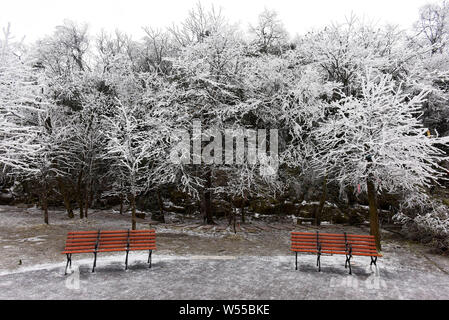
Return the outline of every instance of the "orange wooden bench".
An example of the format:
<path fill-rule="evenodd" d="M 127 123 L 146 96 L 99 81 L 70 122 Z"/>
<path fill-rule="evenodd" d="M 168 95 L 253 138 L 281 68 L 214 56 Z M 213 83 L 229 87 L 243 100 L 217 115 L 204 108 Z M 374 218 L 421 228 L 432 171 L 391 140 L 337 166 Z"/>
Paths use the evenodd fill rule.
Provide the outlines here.
<path fill-rule="evenodd" d="M 61 253 L 67 255 L 67 262 L 65 270 L 66 275 L 68 266 L 72 264 L 72 254 L 81 253 L 94 253 L 94 260 L 92 272 L 95 271 L 97 256 L 98 252 L 111 252 L 126 251 L 125 269 L 128 269 L 128 257 L 129 251 L 146 250 L 150 251 L 149 252 L 148 262 L 151 269 L 151 261 L 152 251 L 156 249 L 156 239 L 155 230 L 121 230 L 99 231 L 83 231 L 69 232 L 67 238 L 64 251 Z"/>
<path fill-rule="evenodd" d="M 349 266 L 349 274 L 352 274 L 351 264 L 350 261 L 353 256 L 367 256 L 371 257 L 371 265 L 377 265 L 377 258 L 383 256 L 377 251 L 374 236 L 370 235 L 355 235 L 344 233 L 343 234 L 315 233 L 293 232 L 291 234 L 291 250 L 296 254 L 296 270 L 298 270 L 298 253 L 312 253 L 317 255 L 317 263 L 318 271 L 321 271 L 321 264 L 320 257 L 324 254 L 333 255 L 335 254 L 346 255 L 345 269 Z"/>

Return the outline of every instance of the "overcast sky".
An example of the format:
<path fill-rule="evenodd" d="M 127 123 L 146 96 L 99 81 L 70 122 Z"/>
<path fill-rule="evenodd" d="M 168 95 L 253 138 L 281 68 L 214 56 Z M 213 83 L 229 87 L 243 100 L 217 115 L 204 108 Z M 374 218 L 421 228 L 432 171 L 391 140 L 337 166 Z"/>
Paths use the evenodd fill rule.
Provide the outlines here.
<path fill-rule="evenodd" d="M 26 36 L 27 41 L 32 41 L 52 32 L 55 26 L 61 23 L 66 18 L 82 23 L 89 23 L 91 33 L 96 33 L 103 28 L 108 31 L 112 31 L 116 29 L 132 34 L 134 39 L 140 39 L 143 35 L 142 26 L 164 27 L 183 20 L 189 11 L 199 0 L 1 0 L 0 9 L 0 26 L 4 26 L 10 21 L 12 25 L 12 31 L 17 37 Z M 201 0 L 207 9 L 212 3 L 217 7 L 221 7 L 224 14 L 232 22 L 239 22 L 246 31 L 249 23 L 254 23 L 258 15 L 264 8 L 273 9 L 277 11 L 286 28 L 292 36 L 326 24 L 332 21 L 341 21 L 353 12 L 366 20 L 378 23 L 389 23 L 396 24 L 403 28 L 410 28 L 413 22 L 417 19 L 419 7 L 430 1 L 426 0 L 268 0 Z"/>

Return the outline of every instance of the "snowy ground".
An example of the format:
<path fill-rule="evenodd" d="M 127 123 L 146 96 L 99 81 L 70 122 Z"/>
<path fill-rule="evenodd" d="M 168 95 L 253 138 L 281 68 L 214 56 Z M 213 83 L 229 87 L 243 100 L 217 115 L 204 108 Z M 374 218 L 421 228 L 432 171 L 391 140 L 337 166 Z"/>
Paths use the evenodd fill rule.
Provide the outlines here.
<path fill-rule="evenodd" d="M 121 228 L 129 227 L 129 218 L 101 212 L 94 213 L 88 221 L 68 220 L 62 212 L 52 211 L 50 217 L 51 226 L 42 225 L 40 210 L 0 206 L 0 299 L 449 299 L 449 261 L 447 257 L 431 254 L 428 249 L 420 245 L 407 242 L 388 232 L 383 232 L 383 256 L 378 263 L 378 268 L 369 267 L 369 257 L 355 257 L 353 261 L 353 275 L 349 275 L 344 267 L 345 256 L 322 256 L 322 273 L 316 270 L 316 257 L 309 255 L 299 255 L 299 271 L 294 270 L 294 255 L 289 253 L 289 230 L 311 228 L 278 223 L 265 224 L 254 222 L 241 228 L 237 235 L 233 235 L 222 225 L 211 228 L 189 223 L 157 225 L 158 249 L 153 255 L 153 267 L 148 269 L 146 253 L 130 253 L 130 270 L 124 271 L 124 253 L 99 255 L 96 272 L 91 274 L 92 255 L 73 255 L 72 273 L 64 277 L 65 256 L 61 254 L 67 230 L 87 230 Z M 343 229 L 367 234 L 367 230 L 344 226 L 324 226 L 322 231 Z M 140 221 L 139 228 L 149 227 L 148 221 Z"/>
<path fill-rule="evenodd" d="M 91 273 L 91 259 L 83 260 L 72 266 L 72 273 L 65 277 L 62 264 L 48 265 L 0 275 L 0 299 L 287 299 L 449 299 L 449 277 L 439 270 L 410 266 L 398 256 L 380 262 L 378 268 L 369 268 L 369 258 L 356 258 L 352 276 L 346 273 L 343 257 L 323 257 L 322 273 L 316 272 L 314 256 L 301 256 L 299 271 L 294 270 L 294 256 L 242 257 L 223 256 L 219 257 L 205 256 L 161 256 L 155 255 L 152 269 L 148 269 L 145 256 L 141 254 L 133 257 L 130 269 L 125 272 L 123 260 L 116 257 L 101 257 L 95 273 Z"/>

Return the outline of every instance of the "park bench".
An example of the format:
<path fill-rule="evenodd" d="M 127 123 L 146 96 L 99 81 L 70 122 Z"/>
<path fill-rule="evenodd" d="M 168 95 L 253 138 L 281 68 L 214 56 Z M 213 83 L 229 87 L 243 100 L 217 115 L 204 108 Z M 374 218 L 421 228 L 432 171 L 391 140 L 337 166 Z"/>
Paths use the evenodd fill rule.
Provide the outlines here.
<path fill-rule="evenodd" d="M 68 266 L 72 264 L 72 254 L 83 253 L 94 253 L 94 260 L 92 272 L 94 272 L 96 266 L 97 254 L 101 252 L 117 252 L 121 251 L 126 252 L 125 267 L 126 271 L 128 268 L 128 257 L 129 251 L 148 250 L 149 254 L 148 258 L 149 268 L 151 268 L 151 261 L 152 251 L 156 249 L 156 239 L 155 230 L 121 230 L 99 231 L 76 231 L 68 233 L 65 248 L 62 254 L 66 254 L 67 258 L 67 262 L 65 270 L 66 275 Z"/>
<path fill-rule="evenodd" d="M 341 234 L 318 233 L 292 232 L 291 235 L 291 250 L 296 254 L 296 270 L 298 270 L 298 253 L 312 253 L 317 255 L 317 263 L 318 271 L 321 271 L 321 263 L 320 259 L 321 255 L 332 255 L 337 254 L 346 256 L 345 268 L 349 268 L 349 274 L 352 274 L 351 263 L 350 261 L 353 256 L 367 256 L 371 257 L 371 265 L 377 265 L 377 258 L 383 256 L 377 251 L 374 236 L 368 235 L 354 235 L 345 233 Z"/>

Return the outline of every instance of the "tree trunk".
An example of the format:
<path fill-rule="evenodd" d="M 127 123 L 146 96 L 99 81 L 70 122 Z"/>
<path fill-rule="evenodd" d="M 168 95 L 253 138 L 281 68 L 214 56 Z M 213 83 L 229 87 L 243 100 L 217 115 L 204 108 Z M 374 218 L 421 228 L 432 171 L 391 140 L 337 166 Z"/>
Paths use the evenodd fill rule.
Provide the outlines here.
<path fill-rule="evenodd" d="M 242 223 L 245 223 L 245 219 L 244 204 L 244 200 L 242 200 L 241 211 L 241 219 Z"/>
<path fill-rule="evenodd" d="M 124 206 L 124 199 L 123 194 L 120 194 L 120 214 L 123 215 L 123 211 L 124 207 L 123 204 Z"/>
<path fill-rule="evenodd" d="M 327 176 L 325 176 L 323 182 L 323 187 L 322 185 L 323 190 L 322 195 L 320 199 L 319 207 L 315 211 L 315 219 L 314 223 L 316 226 L 320 226 L 321 224 L 321 219 L 322 213 L 325 203 L 325 201 L 327 197 Z"/>
<path fill-rule="evenodd" d="M 45 182 L 43 187 L 42 198 L 42 208 L 44 212 L 44 221 L 47 225 L 49 224 L 48 205 L 48 196 L 47 183 Z"/>
<path fill-rule="evenodd" d="M 61 178 L 56 179 L 58 183 L 58 187 L 63 197 L 63 201 L 69 218 L 72 219 L 74 218 L 74 214 L 71 205 L 70 197 L 68 192 L 64 186 L 64 184 Z"/>
<path fill-rule="evenodd" d="M 136 208 L 135 193 L 131 194 L 131 199 L 132 217 L 132 230 L 136 230 Z"/>
<path fill-rule="evenodd" d="M 80 171 L 79 176 L 78 174 L 77 188 L 77 192 L 76 190 L 77 196 L 77 201 L 79 206 L 80 214 L 80 219 L 83 219 L 84 217 L 83 201 L 84 201 L 81 190 L 82 188 L 82 183 L 83 171 Z"/>
<path fill-rule="evenodd" d="M 203 190 L 200 195 L 199 205 L 200 213 L 203 219 L 203 223 L 207 223 L 206 209 L 205 200 L 205 194 Z"/>
<path fill-rule="evenodd" d="M 232 204 L 232 209 L 229 217 L 228 224 L 228 225 L 233 227 L 234 233 L 236 233 L 236 214 L 237 208 L 233 205 Z"/>
<path fill-rule="evenodd" d="M 233 220 L 234 214 L 234 208 L 233 206 L 228 216 L 225 217 L 228 219 L 228 226 L 231 226 Z"/>
<path fill-rule="evenodd" d="M 88 218 L 88 210 L 91 204 L 92 204 L 93 196 L 93 179 L 88 179 L 90 180 L 89 183 L 86 183 L 85 194 L 85 212 L 84 217 L 87 218 Z"/>
<path fill-rule="evenodd" d="M 95 194 L 93 186 L 93 179 L 91 179 L 89 189 L 90 190 L 89 193 L 89 197 L 88 201 L 89 207 L 94 206 L 94 194 Z"/>
<path fill-rule="evenodd" d="M 90 197 L 89 190 L 86 189 L 85 192 L 85 207 L 84 216 L 87 220 L 88 216 L 89 200 L 89 195 Z"/>
<path fill-rule="evenodd" d="M 215 223 L 213 220 L 212 214 L 211 197 L 211 193 L 210 189 L 212 186 L 212 174 L 211 169 L 208 169 L 206 173 L 206 189 L 203 193 L 204 195 L 203 199 L 204 203 L 204 205 L 205 223 L 214 225 Z"/>
<path fill-rule="evenodd" d="M 160 212 L 159 214 L 155 213 L 152 214 L 151 219 L 157 221 L 164 223 L 165 223 L 164 210 L 163 202 L 162 199 L 160 190 L 158 190 L 157 193 L 158 203 Z"/>
<path fill-rule="evenodd" d="M 233 213 L 233 226 L 234 232 L 236 235 L 236 222 L 237 208 L 234 208 Z"/>
<path fill-rule="evenodd" d="M 367 181 L 368 197 L 369 205 L 370 227 L 370 234 L 374 236 L 376 244 L 377 250 L 381 251 L 381 248 L 379 226 L 378 212 L 377 208 L 376 193 L 375 187 L 371 176 L 369 176 Z"/>

